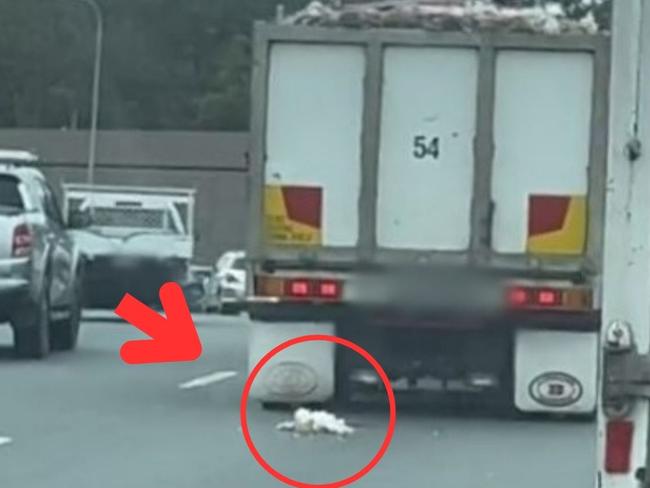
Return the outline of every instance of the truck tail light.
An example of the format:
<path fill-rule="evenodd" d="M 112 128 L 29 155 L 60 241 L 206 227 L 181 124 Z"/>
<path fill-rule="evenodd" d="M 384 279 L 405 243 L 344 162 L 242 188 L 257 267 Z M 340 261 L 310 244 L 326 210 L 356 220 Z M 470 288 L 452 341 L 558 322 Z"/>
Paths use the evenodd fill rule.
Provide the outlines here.
<path fill-rule="evenodd" d="M 294 280 L 290 280 L 285 282 L 285 294 L 292 297 L 303 298 L 309 297 L 311 294 L 311 284 L 309 280 L 299 279 Z"/>
<path fill-rule="evenodd" d="M 535 298 L 536 298 L 536 303 L 540 306 L 544 306 L 549 307 L 558 306 L 562 304 L 562 294 L 559 290 L 545 289 L 537 291 Z"/>
<path fill-rule="evenodd" d="M 28 256 L 31 252 L 33 244 L 33 235 L 27 224 L 19 224 L 14 230 L 12 242 L 12 257 L 23 257 Z"/>
<path fill-rule="evenodd" d="M 530 300 L 530 293 L 527 289 L 518 287 L 508 290 L 507 299 L 509 305 L 513 307 L 521 307 L 526 305 Z"/>
<path fill-rule="evenodd" d="M 343 294 L 343 282 L 335 279 L 307 278 L 283 278 L 267 276 L 257 276 L 255 282 L 255 293 L 260 296 L 271 297 L 276 297 L 282 299 L 312 301 L 340 301 Z"/>
<path fill-rule="evenodd" d="M 630 472 L 630 465 L 632 442 L 634 424 L 630 421 L 614 420 L 607 423 L 606 434 L 605 468 L 607 473 L 616 474 L 623 474 Z"/>
<path fill-rule="evenodd" d="M 569 311 L 586 311 L 592 309 L 592 293 L 590 289 L 582 287 L 559 288 L 545 287 L 516 286 L 508 289 L 506 295 L 506 300 L 507 304 L 510 308 L 522 310 L 546 310 Z"/>
<path fill-rule="evenodd" d="M 336 281 L 329 280 L 327 281 L 322 281 L 318 283 L 318 296 L 322 298 L 331 299 L 340 299 L 342 290 L 340 282 Z"/>

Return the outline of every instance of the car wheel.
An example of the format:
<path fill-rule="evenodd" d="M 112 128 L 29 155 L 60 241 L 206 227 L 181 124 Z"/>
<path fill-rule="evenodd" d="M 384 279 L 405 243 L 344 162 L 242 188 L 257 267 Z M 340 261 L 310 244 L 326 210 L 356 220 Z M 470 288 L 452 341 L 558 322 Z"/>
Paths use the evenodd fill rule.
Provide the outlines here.
<path fill-rule="evenodd" d="M 205 313 L 205 308 L 204 304 L 205 298 L 205 294 L 203 288 L 197 284 L 193 284 L 186 287 L 184 291 L 185 295 L 187 298 L 189 307 L 191 312 L 201 313 Z"/>
<path fill-rule="evenodd" d="M 50 310 L 48 296 L 46 287 L 39 298 L 38 303 L 30 303 L 17 313 L 12 322 L 14 333 L 14 337 L 15 349 L 18 356 L 22 358 L 42 359 L 47 356 L 50 350 L 50 319 L 49 321 Z"/>
<path fill-rule="evenodd" d="M 223 304 L 221 307 L 221 314 L 223 315 L 232 316 L 236 316 L 240 314 L 240 310 L 237 305 L 230 303 L 232 304 Z"/>
<path fill-rule="evenodd" d="M 61 351 L 69 351 L 75 349 L 78 340 L 81 318 L 81 304 L 82 300 L 81 293 L 81 286 L 76 284 L 72 303 L 69 309 L 69 315 L 64 319 L 53 322 L 51 327 L 50 344 L 52 350 Z"/>

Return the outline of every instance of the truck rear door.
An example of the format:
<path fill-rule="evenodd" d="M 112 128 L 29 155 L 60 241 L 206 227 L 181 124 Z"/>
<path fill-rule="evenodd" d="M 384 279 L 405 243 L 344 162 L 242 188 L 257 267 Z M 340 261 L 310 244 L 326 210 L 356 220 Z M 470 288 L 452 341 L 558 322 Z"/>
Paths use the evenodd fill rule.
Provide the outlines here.
<path fill-rule="evenodd" d="M 586 200 L 589 188 L 589 173 L 594 61 L 591 53 L 569 52 L 504 50 L 499 52 L 496 64 L 496 90 L 494 114 L 494 130 L 495 152 L 492 176 L 492 198 L 494 205 L 492 236 L 493 251 L 504 254 L 544 254 L 581 255 L 585 247 L 587 216 Z"/>
<path fill-rule="evenodd" d="M 265 216 L 266 242 L 275 246 L 294 245 L 309 246 L 354 247 L 358 239 L 358 207 L 361 185 L 361 141 L 365 66 L 364 49 L 360 46 L 280 44 L 273 45 L 270 55 L 270 68 L 268 82 L 268 116 L 266 125 Z"/>
<path fill-rule="evenodd" d="M 263 93 L 255 97 L 253 168 L 259 172 L 253 188 L 262 189 L 252 206 L 252 256 L 294 260 L 307 251 L 314 256 L 334 256 L 354 263 L 362 252 L 381 261 L 455 254 L 470 260 L 479 255 L 500 262 L 561 258 L 579 268 L 587 257 L 599 262 L 604 181 L 604 159 L 606 99 L 595 96 L 607 78 L 606 39 L 597 37 L 558 38 L 528 36 L 479 39 L 438 36 L 418 37 L 403 33 L 374 38 L 365 32 L 350 32 L 331 43 L 325 30 L 267 30 L 258 39 L 257 85 Z"/>
<path fill-rule="evenodd" d="M 469 249 L 471 234 L 471 209 L 474 173 L 473 141 L 475 136 L 478 75 L 478 51 L 473 49 L 428 47 L 423 48 L 401 47 L 388 47 L 384 52 L 384 63 L 379 166 L 379 184 L 377 204 L 377 245 L 384 248 L 422 250 L 459 251 Z"/>

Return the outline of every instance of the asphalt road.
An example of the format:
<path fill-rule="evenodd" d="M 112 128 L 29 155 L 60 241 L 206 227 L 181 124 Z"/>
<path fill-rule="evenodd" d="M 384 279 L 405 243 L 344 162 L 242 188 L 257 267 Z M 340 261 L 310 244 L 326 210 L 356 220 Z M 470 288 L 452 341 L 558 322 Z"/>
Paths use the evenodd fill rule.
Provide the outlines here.
<path fill-rule="evenodd" d="M 5 488 L 269 488 L 282 487 L 256 464 L 246 447 L 239 428 L 239 400 L 246 373 L 246 323 L 245 319 L 196 316 L 205 355 L 195 363 L 137 367 L 122 364 L 117 353 L 124 340 L 141 337 L 136 331 L 105 314 L 94 314 L 85 318 L 79 350 L 73 354 L 56 354 L 45 362 L 17 361 L 9 348 L 11 337 L 8 327 L 0 327 L 0 487 Z M 355 486 L 367 488 L 423 487 L 456 488 L 577 488 L 594 486 L 595 426 L 586 422 L 501 420 L 468 416 L 461 418 L 436 416 L 422 411 L 399 411 L 394 443 L 379 466 Z M 256 405 L 249 405 L 250 430 L 260 451 L 276 469 L 297 480 L 317 484 L 348 476 L 366 464 L 378 448 L 386 430 L 387 412 L 380 406 L 368 412 L 356 411 L 345 416 L 359 430 L 345 441 L 329 436 L 294 438 L 291 434 L 274 430 L 277 422 L 289 418 L 289 413 L 263 411 Z M 192 389 L 181 389 L 178 385 L 216 371 L 224 373 L 220 382 Z"/>

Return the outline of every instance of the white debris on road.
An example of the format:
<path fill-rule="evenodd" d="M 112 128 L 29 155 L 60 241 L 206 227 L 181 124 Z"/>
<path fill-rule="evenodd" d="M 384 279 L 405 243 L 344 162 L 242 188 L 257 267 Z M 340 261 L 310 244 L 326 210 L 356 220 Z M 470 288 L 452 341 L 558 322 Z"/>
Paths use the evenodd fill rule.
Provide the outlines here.
<path fill-rule="evenodd" d="M 239 374 L 234 371 L 220 371 L 212 373 L 199 377 L 186 382 L 179 384 L 179 389 L 191 389 L 208 386 L 212 384 L 219 383 L 237 376 Z"/>
<path fill-rule="evenodd" d="M 594 15 L 593 12 L 589 12 L 587 15 L 580 20 L 580 24 L 587 32 L 592 33 L 598 32 L 599 27 Z"/>
<path fill-rule="evenodd" d="M 12 443 L 12 439 L 8 437 L 4 437 L 0 436 L 0 446 L 8 445 L 8 444 Z"/>
<path fill-rule="evenodd" d="M 297 434 L 317 434 L 321 433 L 332 434 L 342 436 L 350 435 L 355 432 L 354 428 L 348 426 L 345 420 L 341 418 L 337 418 L 334 414 L 324 411 L 314 411 L 304 408 L 299 408 L 294 413 L 293 420 L 281 422 L 275 427 L 279 430 L 286 431 L 291 431 Z"/>

